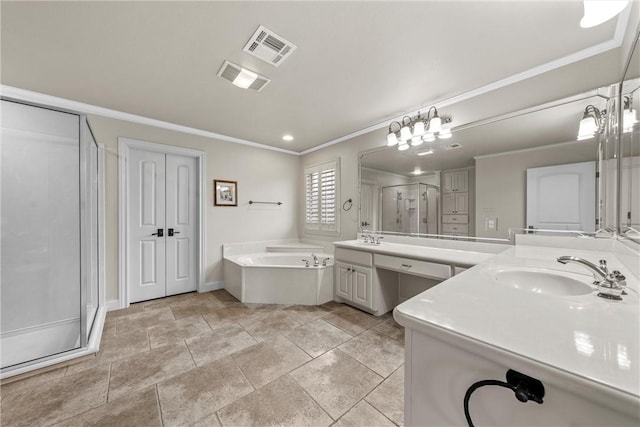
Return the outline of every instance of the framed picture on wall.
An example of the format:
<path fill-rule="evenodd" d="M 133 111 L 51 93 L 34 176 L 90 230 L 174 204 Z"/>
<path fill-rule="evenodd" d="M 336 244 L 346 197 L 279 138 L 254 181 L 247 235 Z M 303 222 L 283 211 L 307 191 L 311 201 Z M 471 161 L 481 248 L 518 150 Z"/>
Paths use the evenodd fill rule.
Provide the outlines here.
<path fill-rule="evenodd" d="M 237 181 L 218 180 L 214 180 L 214 206 L 237 206 Z"/>

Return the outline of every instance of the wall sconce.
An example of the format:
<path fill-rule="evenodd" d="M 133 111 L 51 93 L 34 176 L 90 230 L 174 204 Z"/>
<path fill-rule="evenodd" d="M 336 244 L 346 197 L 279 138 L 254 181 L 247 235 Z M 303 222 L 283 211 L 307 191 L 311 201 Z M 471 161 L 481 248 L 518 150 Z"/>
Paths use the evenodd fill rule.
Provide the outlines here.
<path fill-rule="evenodd" d="M 632 131 L 634 124 L 638 122 L 635 111 L 633 109 L 632 104 L 632 100 L 630 96 L 623 96 L 623 133 L 627 133 Z"/>
<path fill-rule="evenodd" d="M 585 109 L 583 117 L 580 121 L 578 133 L 577 140 L 582 140 L 589 139 L 595 136 L 596 133 L 600 132 L 602 123 L 602 118 L 606 111 L 601 111 L 597 108 L 592 105 L 588 105 Z"/>
<path fill-rule="evenodd" d="M 428 111 L 426 118 L 423 118 L 419 112 L 415 120 L 408 116 L 404 116 L 401 122 L 394 121 L 389 125 L 387 139 L 387 146 L 391 146 L 398 145 L 398 150 L 403 151 L 407 150 L 412 146 L 418 146 L 425 142 L 433 142 L 436 138 L 447 139 L 452 136 L 450 129 L 443 129 L 442 124 L 451 122 L 451 118 L 447 116 L 444 120 L 439 117 L 436 107 L 431 107 Z"/>

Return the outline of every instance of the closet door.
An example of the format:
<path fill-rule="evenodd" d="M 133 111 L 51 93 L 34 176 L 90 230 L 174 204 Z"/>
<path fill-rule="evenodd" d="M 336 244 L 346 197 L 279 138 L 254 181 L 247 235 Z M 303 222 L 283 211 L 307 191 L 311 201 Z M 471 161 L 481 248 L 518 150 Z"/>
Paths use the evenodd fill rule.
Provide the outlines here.
<path fill-rule="evenodd" d="M 166 159 L 166 252 L 166 295 L 172 295 L 196 290 L 196 249 L 197 215 L 196 158 L 167 154 Z"/>
<path fill-rule="evenodd" d="M 128 224 L 129 231 L 128 254 L 128 272 L 129 302 L 135 302 L 162 297 L 166 296 L 166 285 L 165 262 L 166 257 L 165 244 L 165 154 L 147 151 L 131 149 L 128 162 L 129 174 L 129 201 Z"/>

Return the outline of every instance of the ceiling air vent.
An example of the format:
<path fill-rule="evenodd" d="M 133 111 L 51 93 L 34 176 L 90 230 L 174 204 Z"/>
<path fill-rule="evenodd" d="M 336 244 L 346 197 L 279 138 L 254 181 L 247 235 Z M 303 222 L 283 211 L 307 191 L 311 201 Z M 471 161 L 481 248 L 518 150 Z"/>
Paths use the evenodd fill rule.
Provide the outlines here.
<path fill-rule="evenodd" d="M 289 57 L 297 47 L 293 44 L 261 25 L 252 36 L 243 49 L 243 51 L 257 57 L 262 60 L 277 67 Z"/>
<path fill-rule="evenodd" d="M 225 60 L 217 75 L 237 86 L 246 89 L 261 91 L 271 80 L 243 67 Z"/>

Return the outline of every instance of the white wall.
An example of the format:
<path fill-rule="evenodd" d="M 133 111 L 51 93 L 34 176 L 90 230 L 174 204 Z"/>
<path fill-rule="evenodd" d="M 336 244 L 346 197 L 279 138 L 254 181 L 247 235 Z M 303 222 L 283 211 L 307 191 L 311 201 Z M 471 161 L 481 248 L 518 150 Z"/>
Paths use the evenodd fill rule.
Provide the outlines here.
<path fill-rule="evenodd" d="M 526 168 L 549 166 L 596 160 L 596 144 L 595 140 L 565 143 L 533 149 L 504 153 L 496 155 L 476 158 L 476 236 L 480 237 L 503 238 L 508 238 L 508 228 L 524 228 L 526 219 Z M 485 221 L 486 217 L 498 217 L 498 227 L 497 231 L 485 229 Z"/>
<path fill-rule="evenodd" d="M 107 301 L 118 299 L 118 218 L 117 137 L 126 137 L 151 142 L 195 149 L 205 151 L 207 160 L 206 177 L 207 181 L 206 192 L 206 283 L 222 281 L 222 244 L 238 242 L 292 238 L 298 238 L 297 221 L 299 198 L 300 160 L 298 156 L 216 140 L 208 138 L 97 116 L 90 116 L 89 121 L 97 141 L 105 145 L 105 159 L 106 285 Z M 213 182 L 214 178 L 238 181 L 238 207 L 213 207 Z M 249 205 L 248 200 L 281 201 L 282 206 L 260 205 Z"/>

